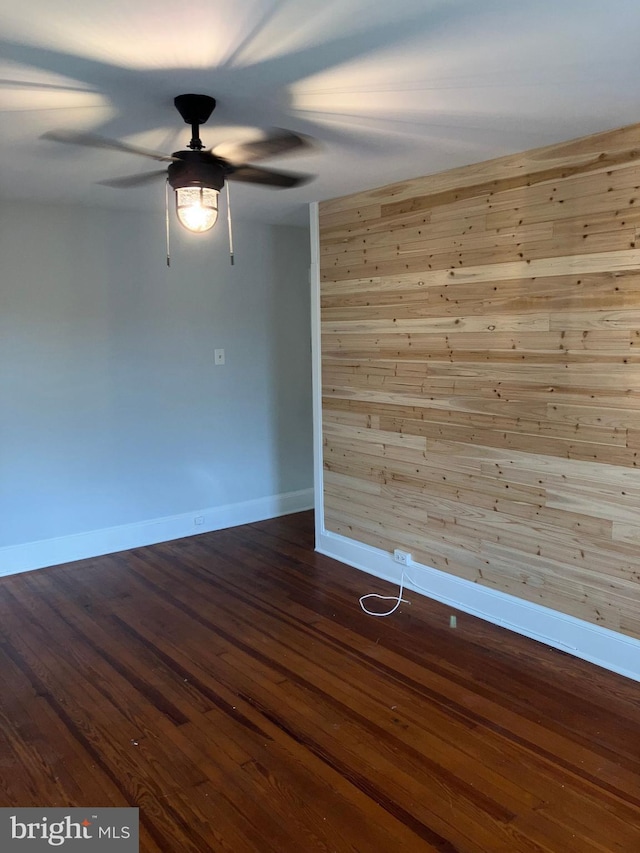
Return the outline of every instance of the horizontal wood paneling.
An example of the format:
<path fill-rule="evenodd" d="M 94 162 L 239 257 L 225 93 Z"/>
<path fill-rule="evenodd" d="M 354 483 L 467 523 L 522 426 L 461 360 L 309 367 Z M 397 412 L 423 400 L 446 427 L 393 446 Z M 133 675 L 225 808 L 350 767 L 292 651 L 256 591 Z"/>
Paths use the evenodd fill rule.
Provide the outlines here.
<path fill-rule="evenodd" d="M 640 244 L 640 125 L 635 126 L 357 194 L 320 204 L 320 232 L 325 504 L 326 528 L 383 549 L 405 548 L 422 563 L 640 638 Z"/>

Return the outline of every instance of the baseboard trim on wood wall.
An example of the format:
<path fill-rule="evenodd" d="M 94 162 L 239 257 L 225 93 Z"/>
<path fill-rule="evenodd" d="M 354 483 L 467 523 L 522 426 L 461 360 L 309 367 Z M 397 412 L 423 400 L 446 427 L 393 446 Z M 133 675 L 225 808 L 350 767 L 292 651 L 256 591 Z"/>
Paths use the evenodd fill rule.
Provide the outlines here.
<path fill-rule="evenodd" d="M 4 576 L 158 543 L 267 519 L 313 508 L 313 489 L 305 489 L 228 505 L 194 510 L 187 513 L 71 535 L 0 548 L 0 576 Z M 195 518 L 202 518 L 202 523 L 196 526 Z"/>
<path fill-rule="evenodd" d="M 427 566 L 415 563 L 406 568 L 405 584 L 406 588 L 503 627 L 640 682 L 640 641 L 579 619 L 454 576 Z M 327 531 L 319 530 L 316 536 L 316 551 L 382 579 L 398 585 L 403 570 L 387 552 Z"/>

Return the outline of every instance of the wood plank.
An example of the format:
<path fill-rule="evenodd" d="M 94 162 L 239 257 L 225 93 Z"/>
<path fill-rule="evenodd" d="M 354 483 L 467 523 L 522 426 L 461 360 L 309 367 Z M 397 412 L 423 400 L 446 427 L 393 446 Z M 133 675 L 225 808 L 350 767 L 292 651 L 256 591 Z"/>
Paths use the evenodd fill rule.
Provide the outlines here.
<path fill-rule="evenodd" d="M 322 270 L 327 273 L 334 272 L 337 278 L 341 278 L 343 269 L 361 265 L 375 265 L 377 269 L 392 261 L 410 261 L 413 269 L 427 268 L 432 269 L 442 269 L 460 266 L 477 266 L 486 263 L 506 263 L 512 261 L 566 257 L 573 248 L 573 254 L 583 256 L 604 251 L 622 251 L 628 248 L 635 248 L 636 225 L 631 225 L 625 228 L 617 227 L 611 232 L 591 234 L 584 233 L 573 245 L 565 234 L 555 239 L 551 236 L 537 240 L 519 241 L 504 234 L 498 239 L 483 235 L 476 235 L 469 241 L 463 238 L 438 241 L 419 239 L 415 242 L 396 241 L 391 245 L 361 249 L 330 255 L 325 253 L 322 257 Z"/>
<path fill-rule="evenodd" d="M 502 178 L 522 175 L 528 170 L 533 172 L 546 169 L 551 164 L 559 166 L 575 163 L 596 165 L 595 171 L 606 171 L 616 167 L 612 160 L 621 161 L 619 165 L 623 168 L 637 160 L 640 143 L 640 130 L 637 124 L 566 142 L 556 143 L 532 151 L 510 155 L 470 166 L 464 166 L 428 177 L 377 188 L 337 199 L 321 202 L 320 207 L 321 218 L 335 211 L 347 211 L 358 205 L 388 199 L 401 200 L 413 198 L 427 185 L 432 193 L 455 187 L 461 187 L 496 179 L 496 173 Z"/>
<path fill-rule="evenodd" d="M 364 290 L 368 279 L 377 278 L 413 277 L 428 284 L 435 283 L 440 285 L 450 281 L 463 282 L 514 280 L 573 274 L 578 275 L 593 273 L 610 273 L 640 270 L 638 252 L 632 249 L 576 255 L 572 252 L 564 256 L 488 264 L 451 269 L 430 269 L 428 253 L 412 261 L 393 259 L 383 262 L 369 264 L 355 264 L 348 268 L 334 269 L 321 267 L 321 281 L 348 282 L 364 280 Z"/>

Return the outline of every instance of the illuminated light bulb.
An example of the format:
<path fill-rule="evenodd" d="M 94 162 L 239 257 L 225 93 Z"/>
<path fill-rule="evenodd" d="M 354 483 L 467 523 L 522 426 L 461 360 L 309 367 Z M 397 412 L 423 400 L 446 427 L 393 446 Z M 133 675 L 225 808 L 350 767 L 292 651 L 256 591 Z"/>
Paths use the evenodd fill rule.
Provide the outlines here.
<path fill-rule="evenodd" d="M 215 224 L 218 217 L 218 199 L 219 191 L 208 187 L 196 186 L 176 187 L 176 209 L 178 218 L 182 225 L 188 230 L 195 233 L 200 233 L 210 230 Z"/>

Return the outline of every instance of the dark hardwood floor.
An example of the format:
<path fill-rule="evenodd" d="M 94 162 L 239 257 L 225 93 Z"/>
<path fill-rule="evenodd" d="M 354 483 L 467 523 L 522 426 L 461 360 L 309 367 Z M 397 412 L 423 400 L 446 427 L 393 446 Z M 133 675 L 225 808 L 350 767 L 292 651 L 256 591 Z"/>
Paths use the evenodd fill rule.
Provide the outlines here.
<path fill-rule="evenodd" d="M 314 553 L 310 512 L 7 578 L 0 580 L 0 806 L 140 806 L 142 851 L 258 851 L 268 853 L 320 851 L 440 851 L 444 853 L 590 853 L 598 851 L 640 852 L 640 685 L 458 612 L 456 629 L 449 628 L 451 609 L 416 595 L 390 619 L 374 619 L 359 611 L 358 596 L 367 591 L 390 591 L 385 584 Z"/>

